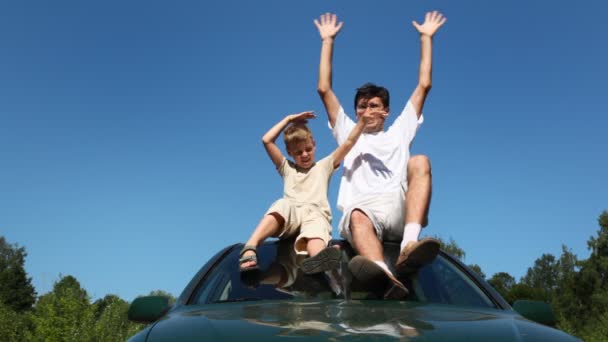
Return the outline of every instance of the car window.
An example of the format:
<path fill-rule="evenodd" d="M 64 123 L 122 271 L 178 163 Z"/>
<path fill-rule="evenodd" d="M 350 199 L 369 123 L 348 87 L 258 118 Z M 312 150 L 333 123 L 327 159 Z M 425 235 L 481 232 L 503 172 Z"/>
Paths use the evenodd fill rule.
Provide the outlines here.
<path fill-rule="evenodd" d="M 419 271 L 411 276 L 411 286 L 417 300 L 425 302 L 448 304 L 479 307 L 495 307 L 493 302 L 466 273 L 461 270 L 454 264 L 443 257 L 439 255 L 434 262 L 421 268 Z"/>
<path fill-rule="evenodd" d="M 260 271 L 250 274 L 246 276 L 242 276 L 239 270 L 238 260 L 240 251 L 236 249 L 226 256 L 203 280 L 201 284 L 196 291 L 191 303 L 196 304 L 202 304 L 222 302 L 255 300 L 270 299 L 285 299 L 292 298 L 293 296 L 278 290 L 270 281 L 266 281 L 261 277 L 275 266 L 275 262 L 277 251 L 277 244 L 266 244 L 258 248 L 258 256 Z"/>

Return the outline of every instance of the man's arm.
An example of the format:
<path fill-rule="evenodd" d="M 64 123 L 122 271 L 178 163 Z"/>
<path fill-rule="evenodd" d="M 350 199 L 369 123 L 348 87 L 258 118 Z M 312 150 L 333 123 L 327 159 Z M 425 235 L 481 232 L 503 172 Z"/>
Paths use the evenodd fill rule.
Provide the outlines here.
<path fill-rule="evenodd" d="M 321 55 L 319 69 L 318 92 L 325 107 L 331 127 L 333 128 L 335 124 L 338 111 L 340 107 L 340 103 L 332 89 L 332 61 L 334 40 L 344 23 L 337 23 L 337 18 L 335 14 L 326 13 L 320 16 L 319 20 L 315 19 L 314 22 L 319 31 L 322 41 Z"/>
<path fill-rule="evenodd" d="M 419 24 L 415 21 L 413 21 L 413 25 L 420 34 L 421 44 L 421 59 L 419 71 L 419 82 L 416 88 L 410 98 L 410 100 L 419 118 L 421 115 L 425 100 L 432 86 L 432 40 L 434 35 L 440 27 L 444 24 L 447 19 L 440 13 L 436 11 L 426 13 L 425 20 L 422 25 Z"/>
<path fill-rule="evenodd" d="M 333 152 L 334 168 L 338 167 L 344 158 L 356 143 L 363 131 L 367 123 L 375 116 L 380 115 L 384 115 L 384 112 L 375 112 L 373 113 L 365 113 L 360 116 L 359 120 L 355 126 L 351 131 L 349 135 L 345 141 Z"/>
<path fill-rule="evenodd" d="M 285 157 L 275 142 L 278 137 L 288 124 L 295 121 L 304 121 L 315 117 L 314 113 L 310 111 L 300 112 L 302 113 L 288 115 L 276 124 L 263 136 L 262 141 L 268 155 L 277 168 L 279 168 Z"/>

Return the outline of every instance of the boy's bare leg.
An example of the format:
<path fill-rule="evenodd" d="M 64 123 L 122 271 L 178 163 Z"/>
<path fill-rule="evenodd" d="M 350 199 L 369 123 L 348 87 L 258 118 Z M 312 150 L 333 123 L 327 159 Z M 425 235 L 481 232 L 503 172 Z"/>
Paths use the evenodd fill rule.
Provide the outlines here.
<path fill-rule="evenodd" d="M 351 235 L 352 233 L 353 246 L 360 255 L 374 261 L 384 261 L 382 245 L 376 234 L 376 232 L 371 221 L 366 214 L 359 210 L 354 210 L 351 214 L 350 223 Z"/>
<path fill-rule="evenodd" d="M 301 265 L 301 270 L 306 274 L 313 274 L 330 271 L 336 269 L 340 266 L 341 252 L 338 248 L 333 248 L 336 246 L 327 246 L 323 239 L 319 238 L 306 239 L 306 249 L 309 255 L 309 257 L 304 260 Z"/>
<path fill-rule="evenodd" d="M 424 227 L 428 224 L 428 213 L 430 204 L 431 194 L 432 179 L 430 161 L 425 155 L 418 155 L 410 158 L 407 165 L 408 185 L 408 189 L 406 195 L 406 223 L 417 223 Z"/>
<path fill-rule="evenodd" d="M 270 213 L 263 218 L 255 229 L 248 241 L 247 240 L 246 245 L 250 245 L 257 246 L 267 238 L 273 236 L 277 236 L 279 233 L 279 229 L 284 225 L 284 219 L 279 215 L 275 213 Z M 253 266 L 256 264 L 254 261 L 248 261 L 242 263 L 240 267 L 245 268 Z M 251 250 L 244 252 L 243 257 L 244 257 L 256 254 Z"/>
<path fill-rule="evenodd" d="M 318 238 L 307 239 L 306 249 L 310 257 L 312 257 L 316 255 L 322 250 L 326 247 L 325 243 L 322 239 Z"/>

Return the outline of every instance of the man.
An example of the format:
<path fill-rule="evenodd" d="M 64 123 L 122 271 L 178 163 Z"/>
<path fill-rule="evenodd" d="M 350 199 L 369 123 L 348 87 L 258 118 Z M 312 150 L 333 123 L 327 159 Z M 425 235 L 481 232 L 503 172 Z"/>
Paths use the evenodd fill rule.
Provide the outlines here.
<path fill-rule="evenodd" d="M 354 102 L 357 117 L 371 113 L 374 117 L 365 127 L 364 132 L 345 160 L 338 198 L 338 207 L 344 213 L 339 225 L 341 236 L 347 239 L 359 254 L 350 261 L 349 268 L 355 278 L 366 285 L 386 288 L 384 298 L 404 298 L 408 291 L 393 274 L 384 260 L 382 244 L 383 240 L 401 241 L 401 251 L 395 266 L 398 272 L 409 272 L 433 260 L 439 251 L 439 241 L 429 238 L 418 241 L 421 228 L 426 225 L 431 193 L 431 179 L 430 162 L 426 156 L 409 156 L 409 147 L 423 118 L 421 114 L 426 97 L 431 88 L 432 50 L 432 37 L 447 19 L 437 11 L 427 13 L 423 24 L 412 23 L 420 34 L 421 46 L 421 59 L 418 84 L 402 112 L 390 128 L 385 130 L 384 125 L 389 112 L 389 92 L 384 88 L 368 83 L 358 89 Z M 355 124 L 345 113 L 332 88 L 332 65 L 333 43 L 342 26 L 334 14 L 327 13 L 314 21 L 320 33 L 322 44 L 319 72 L 318 92 L 324 104 L 333 133 L 339 144 L 345 139 Z"/>

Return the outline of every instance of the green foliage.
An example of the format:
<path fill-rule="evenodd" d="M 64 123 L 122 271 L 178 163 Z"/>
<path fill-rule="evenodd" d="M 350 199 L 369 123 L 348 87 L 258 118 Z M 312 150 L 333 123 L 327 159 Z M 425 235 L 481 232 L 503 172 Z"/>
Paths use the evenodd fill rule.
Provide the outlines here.
<path fill-rule="evenodd" d="M 598 318 L 588 322 L 584 327 L 581 332 L 580 336 L 584 341 L 589 342 L 605 342 L 608 338 L 608 312 L 606 312 Z"/>
<path fill-rule="evenodd" d="M 0 303 L 3 303 L 17 312 L 23 312 L 32 308 L 36 295 L 34 288 L 31 283 L 31 278 L 28 278 L 24 268 L 25 258 L 27 254 L 24 248 L 9 244 L 4 237 L 0 236 Z"/>
<path fill-rule="evenodd" d="M 0 303 L 0 341 L 7 342 L 15 342 L 24 341 L 26 337 L 26 333 L 30 328 L 30 317 L 28 313 L 20 313 L 15 311 L 10 307 L 4 304 Z"/>
<path fill-rule="evenodd" d="M 485 273 L 484 273 L 479 265 L 475 264 L 471 264 L 467 266 L 478 274 L 483 278 L 485 279 L 486 277 Z"/>
<path fill-rule="evenodd" d="M 487 282 L 509 303 L 513 303 L 513 299 L 511 295 L 511 291 L 513 287 L 516 283 L 515 278 L 506 272 L 500 272 L 493 275 Z"/>
<path fill-rule="evenodd" d="M 435 238 L 439 240 L 441 247 L 442 250 L 456 257 L 462 261 L 464 261 L 466 254 L 463 249 L 459 247 L 455 240 L 451 237 L 449 243 L 447 243 L 440 238 L 435 236 Z"/>
<path fill-rule="evenodd" d="M 581 300 L 585 300 L 585 295 L 580 283 L 580 274 L 578 265 L 581 264 L 573 253 L 566 246 L 562 246 L 562 254 L 557 263 L 558 274 L 557 275 L 557 288 L 552 297 L 551 303 L 556 313 L 559 328 L 574 335 L 581 328 L 580 319 L 580 315 L 585 313 Z"/>
<path fill-rule="evenodd" d="M 579 261 L 564 250 L 561 259 L 561 275 L 559 293 L 552 301 L 560 315 L 560 324 L 565 326 L 572 331 L 577 332 L 579 337 L 585 336 L 586 341 L 596 339 L 597 335 L 592 331 L 606 331 L 608 308 L 608 212 L 604 211 L 597 220 L 601 228 L 597 231 L 597 237 L 590 237 L 588 244 L 591 254 L 587 260 Z"/>
<path fill-rule="evenodd" d="M 127 318 L 129 303 L 115 295 L 107 295 L 91 304 L 90 298 L 74 276 L 65 276 L 56 282 L 52 291 L 40 297 L 32 316 L 33 327 L 27 334 L 24 340 L 31 341 L 88 341 L 103 342 L 124 341 L 145 327 L 145 325 L 130 322 Z"/>
<path fill-rule="evenodd" d="M 164 296 L 169 298 L 169 305 L 173 305 L 176 301 L 176 298 L 171 293 L 161 290 L 154 290 L 149 293 L 148 296 Z"/>
<path fill-rule="evenodd" d="M 545 289 L 541 288 L 533 287 L 523 283 L 518 283 L 513 286 L 509 292 L 507 301 L 508 300 L 511 304 L 517 300 L 533 300 L 546 302 L 550 302 L 549 293 Z"/>
<path fill-rule="evenodd" d="M 103 299 L 96 301 L 93 305 L 97 314 L 94 329 L 95 341 L 124 341 L 146 326 L 128 321 L 127 315 L 129 303 L 114 295 L 106 295 Z"/>
<path fill-rule="evenodd" d="M 522 278 L 521 282 L 512 289 L 510 295 L 513 300 L 522 299 L 537 300 L 549 302 L 557 288 L 559 270 L 555 256 L 548 254 L 543 254 L 540 258 L 536 259 L 533 267 L 528 268 L 526 275 Z"/>
<path fill-rule="evenodd" d="M 556 288 L 558 279 L 558 267 L 557 262 L 554 256 L 550 254 L 544 254 L 536 260 L 533 267 L 528 269 L 526 274 L 523 278 L 521 282 L 533 288 L 542 289 L 546 291 L 548 296 L 550 296 Z"/>
<path fill-rule="evenodd" d="M 90 305 L 90 298 L 84 289 L 82 289 L 78 281 L 73 276 L 67 276 L 60 279 L 54 286 L 53 291 L 40 297 L 39 301 L 36 305 L 33 317 L 34 328 L 29 339 L 33 341 L 91 341 L 93 336 L 94 316 L 93 306 Z"/>

